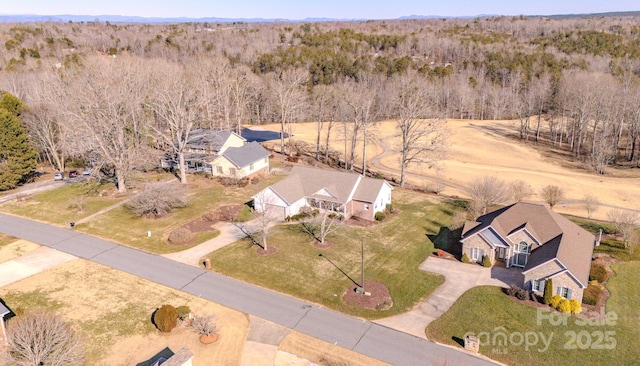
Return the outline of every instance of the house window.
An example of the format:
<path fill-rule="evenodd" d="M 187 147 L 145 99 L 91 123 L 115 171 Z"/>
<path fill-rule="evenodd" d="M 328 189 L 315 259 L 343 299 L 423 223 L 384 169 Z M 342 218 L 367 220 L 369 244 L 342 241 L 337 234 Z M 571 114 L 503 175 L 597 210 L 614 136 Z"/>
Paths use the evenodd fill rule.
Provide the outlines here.
<path fill-rule="evenodd" d="M 481 260 L 483 258 L 484 254 L 484 250 L 480 248 L 474 248 L 471 248 L 471 259 L 475 261 Z"/>
<path fill-rule="evenodd" d="M 560 287 L 560 285 L 557 289 L 557 294 L 565 298 L 570 300 L 571 299 L 572 291 L 570 288 L 566 287 Z"/>
<path fill-rule="evenodd" d="M 223 174 L 223 170 L 222 166 L 216 166 L 216 170 L 218 174 Z"/>
<path fill-rule="evenodd" d="M 235 176 L 236 174 L 236 169 L 232 167 L 230 169 L 229 167 L 229 172 L 231 176 Z"/>
<path fill-rule="evenodd" d="M 365 204 L 364 206 L 364 210 L 369 210 L 369 204 Z"/>
<path fill-rule="evenodd" d="M 532 280 L 532 290 L 538 292 L 544 292 L 545 280 L 543 279 L 539 279 L 541 280 Z"/>
<path fill-rule="evenodd" d="M 519 253 L 529 253 L 529 246 L 526 242 L 522 241 L 516 245 L 515 251 Z"/>

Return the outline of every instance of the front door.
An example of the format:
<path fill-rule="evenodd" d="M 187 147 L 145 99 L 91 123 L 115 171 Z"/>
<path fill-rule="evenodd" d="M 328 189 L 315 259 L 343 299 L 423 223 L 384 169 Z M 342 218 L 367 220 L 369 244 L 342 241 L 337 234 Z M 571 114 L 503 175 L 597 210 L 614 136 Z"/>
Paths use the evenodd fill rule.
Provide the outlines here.
<path fill-rule="evenodd" d="M 506 248 L 502 247 L 498 247 L 497 250 L 497 258 L 504 261 L 504 260 L 506 256 Z"/>

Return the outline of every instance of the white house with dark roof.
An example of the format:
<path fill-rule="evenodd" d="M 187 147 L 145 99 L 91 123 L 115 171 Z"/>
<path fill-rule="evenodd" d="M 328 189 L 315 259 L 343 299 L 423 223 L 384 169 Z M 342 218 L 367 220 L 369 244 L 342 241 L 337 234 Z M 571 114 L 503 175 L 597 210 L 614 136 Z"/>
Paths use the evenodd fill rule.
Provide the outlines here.
<path fill-rule="evenodd" d="M 213 175 L 234 178 L 242 178 L 269 174 L 269 152 L 256 142 L 246 143 L 245 139 L 234 132 L 205 129 L 191 130 L 185 149 L 185 161 L 188 171 L 196 172 L 201 171 L 207 172 Z M 162 168 L 178 167 L 174 157 L 169 156 L 162 160 Z"/>
<path fill-rule="evenodd" d="M 595 240 L 593 235 L 567 219 L 543 205 L 528 203 L 517 203 L 481 216 L 475 221 L 467 221 L 463 228 L 461 241 L 463 252 L 473 261 L 481 262 L 484 255 L 488 256 L 492 263 L 502 260 L 507 268 L 514 267 L 520 268 L 524 276 L 524 283 L 519 285 L 538 294 L 542 294 L 547 280 L 552 279 L 554 293 L 569 299 L 582 300 L 583 289 L 587 287 Z"/>
<path fill-rule="evenodd" d="M 272 212 L 276 212 L 284 218 L 290 216 L 298 214 L 303 207 L 319 207 L 337 212 L 348 218 L 353 216 L 368 220 L 374 220 L 375 212 L 384 212 L 388 204 L 391 204 L 391 196 L 392 186 L 384 180 L 365 177 L 355 173 L 306 167 L 302 166 L 295 166 L 291 171 L 288 177 L 266 188 L 253 197 L 255 209 L 260 212 L 268 209 Z"/>

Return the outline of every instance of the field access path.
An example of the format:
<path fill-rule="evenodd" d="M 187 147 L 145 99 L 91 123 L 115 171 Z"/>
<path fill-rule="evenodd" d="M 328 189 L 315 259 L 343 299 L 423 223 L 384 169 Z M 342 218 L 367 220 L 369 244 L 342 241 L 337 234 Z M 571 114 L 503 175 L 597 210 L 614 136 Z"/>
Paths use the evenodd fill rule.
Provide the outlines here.
<path fill-rule="evenodd" d="M 394 365 L 495 365 L 491 361 L 463 352 L 457 349 L 441 345 L 371 322 L 355 318 L 297 299 L 186 264 L 107 241 L 68 229 L 0 213 L 0 232 L 45 246 L 155 282 L 261 318 L 294 330 Z"/>

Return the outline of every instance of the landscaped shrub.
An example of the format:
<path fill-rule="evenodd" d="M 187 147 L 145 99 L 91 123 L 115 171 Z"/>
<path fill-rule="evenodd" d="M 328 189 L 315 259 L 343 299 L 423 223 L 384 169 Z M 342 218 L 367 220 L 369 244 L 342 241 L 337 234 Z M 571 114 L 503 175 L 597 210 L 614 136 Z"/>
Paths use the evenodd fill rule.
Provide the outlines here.
<path fill-rule="evenodd" d="M 519 287 L 516 293 L 516 297 L 520 300 L 525 301 L 523 300 L 528 300 L 530 297 L 529 293 L 527 290 L 520 288 Z"/>
<path fill-rule="evenodd" d="M 208 336 L 213 333 L 217 330 L 217 326 L 213 317 L 209 315 L 203 316 L 195 316 L 192 321 L 191 326 L 197 333 L 203 335 Z"/>
<path fill-rule="evenodd" d="M 183 320 L 188 317 L 191 312 L 191 309 L 187 306 L 183 306 L 185 305 L 177 307 L 176 309 L 178 318 L 182 320 Z"/>
<path fill-rule="evenodd" d="M 177 323 L 178 315 L 176 308 L 171 305 L 164 305 L 156 311 L 154 315 L 153 320 L 157 328 L 162 332 L 170 333 L 172 329 L 176 327 Z"/>
<path fill-rule="evenodd" d="M 602 289 L 597 285 L 589 284 L 585 290 L 583 292 L 583 297 L 582 302 L 588 305 L 596 305 L 599 303 L 602 292 Z"/>
<path fill-rule="evenodd" d="M 573 299 L 571 300 L 570 301 L 570 305 L 571 313 L 574 314 L 578 314 L 582 312 L 582 307 L 579 301 L 575 300 L 577 299 Z"/>
<path fill-rule="evenodd" d="M 187 228 L 181 227 L 176 229 L 171 232 L 168 239 L 170 243 L 178 245 L 186 244 L 195 239 L 195 234 Z"/>
<path fill-rule="evenodd" d="M 181 208 L 187 206 L 187 199 L 183 188 L 162 182 L 147 184 L 144 189 L 132 197 L 125 205 L 126 208 L 138 216 L 159 217 L 167 214 L 177 208 Z"/>
<path fill-rule="evenodd" d="M 394 210 L 392 205 L 391 203 L 387 203 L 385 207 L 385 211 L 389 213 L 393 213 Z"/>
<path fill-rule="evenodd" d="M 484 255 L 482 259 L 482 266 L 485 267 L 491 267 L 492 265 L 492 264 L 488 255 Z"/>
<path fill-rule="evenodd" d="M 382 212 L 379 211 L 375 213 L 374 218 L 377 221 L 383 221 L 386 217 L 386 215 Z"/>
<path fill-rule="evenodd" d="M 238 214 L 236 218 L 237 223 L 238 222 L 245 222 L 251 220 L 253 216 L 252 217 L 251 208 L 247 205 L 243 205 L 242 209 L 241 210 Z"/>
<path fill-rule="evenodd" d="M 543 300 L 544 304 L 548 305 L 551 303 L 553 295 L 553 288 L 552 279 L 550 278 L 546 280 L 544 290 L 543 296 Z"/>
<path fill-rule="evenodd" d="M 558 295 L 554 295 L 551 299 L 550 303 L 551 307 L 556 308 L 559 306 L 560 302 L 564 299 L 562 296 Z"/>
<path fill-rule="evenodd" d="M 570 301 L 564 298 L 561 300 L 556 308 L 559 311 L 563 313 L 570 313 L 571 311 L 571 305 Z"/>
<path fill-rule="evenodd" d="M 515 297 L 519 287 L 514 284 L 511 284 L 510 287 L 505 290 L 505 291 L 508 296 Z"/>
<path fill-rule="evenodd" d="M 469 263 L 470 260 L 468 255 L 465 253 L 463 253 L 461 260 L 464 263 Z"/>
<path fill-rule="evenodd" d="M 603 283 L 607 281 L 608 277 L 608 272 L 606 268 L 600 265 L 594 264 L 591 265 L 591 266 L 589 278 L 591 280 L 596 280 L 600 283 Z"/>

